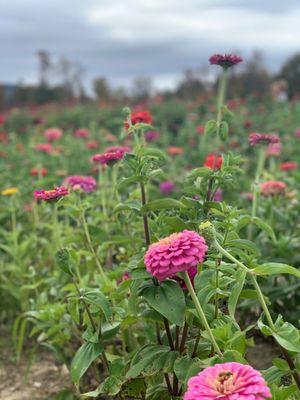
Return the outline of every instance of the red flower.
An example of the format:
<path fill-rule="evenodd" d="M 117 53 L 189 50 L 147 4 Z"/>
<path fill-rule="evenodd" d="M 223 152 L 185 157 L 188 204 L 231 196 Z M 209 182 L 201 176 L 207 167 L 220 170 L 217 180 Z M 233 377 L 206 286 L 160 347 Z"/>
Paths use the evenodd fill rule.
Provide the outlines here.
<path fill-rule="evenodd" d="M 169 146 L 167 149 L 167 153 L 170 155 L 179 155 L 183 154 L 184 150 L 182 147 L 176 146 Z"/>
<path fill-rule="evenodd" d="M 291 171 L 297 169 L 298 164 L 297 163 L 292 161 L 287 161 L 289 162 L 284 162 L 280 164 L 280 170 L 283 171 Z"/>
<path fill-rule="evenodd" d="M 135 112 L 131 113 L 130 118 L 129 116 L 129 121 L 125 121 L 124 126 L 127 131 L 131 125 L 134 125 L 139 123 L 143 123 L 151 125 L 153 121 L 153 119 L 151 115 L 148 111 L 138 111 L 140 112 Z"/>
<path fill-rule="evenodd" d="M 209 154 L 208 154 L 205 160 L 204 165 L 206 167 L 214 170 L 218 170 L 221 168 L 223 160 L 221 155 L 211 153 Z"/>
<path fill-rule="evenodd" d="M 37 169 L 39 168 L 32 168 L 30 172 L 31 177 L 32 176 L 36 176 L 35 177 L 39 175 L 39 174 L 44 177 L 47 173 L 47 169 L 45 168 Z"/>

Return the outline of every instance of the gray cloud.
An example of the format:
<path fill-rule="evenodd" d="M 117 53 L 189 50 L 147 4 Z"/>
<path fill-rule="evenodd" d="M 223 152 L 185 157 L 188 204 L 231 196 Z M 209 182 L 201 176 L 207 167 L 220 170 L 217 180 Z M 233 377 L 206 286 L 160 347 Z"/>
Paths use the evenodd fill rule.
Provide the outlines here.
<path fill-rule="evenodd" d="M 1 51 L 0 82 L 12 82 L 22 78 L 26 81 L 37 81 L 37 64 L 36 51 L 44 48 L 56 57 L 64 55 L 75 62 L 80 62 L 86 70 L 86 81 L 98 75 L 106 75 L 114 84 L 127 83 L 137 75 L 149 75 L 163 85 L 175 80 L 185 68 L 206 65 L 210 53 L 238 50 L 247 58 L 255 48 L 265 52 L 267 65 L 272 69 L 277 70 L 286 57 L 297 51 L 300 39 L 299 21 L 300 15 L 300 1 L 256 0 L 247 1 L 233 0 L 163 0 L 114 0 L 60 0 L 43 1 L 37 0 L 0 0 L 0 45 Z"/>

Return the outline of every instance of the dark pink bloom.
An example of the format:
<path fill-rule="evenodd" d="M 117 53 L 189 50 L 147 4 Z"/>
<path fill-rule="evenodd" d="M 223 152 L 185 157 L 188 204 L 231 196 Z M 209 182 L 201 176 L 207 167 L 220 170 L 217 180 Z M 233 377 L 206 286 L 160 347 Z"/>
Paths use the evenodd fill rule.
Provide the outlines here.
<path fill-rule="evenodd" d="M 213 65 L 218 65 L 226 69 L 235 65 L 243 61 L 242 57 L 236 55 L 228 54 L 213 54 L 209 59 L 210 64 Z"/>
<path fill-rule="evenodd" d="M 194 279 L 197 274 L 198 270 L 196 266 L 187 270 L 189 277 L 193 286 L 194 286 Z M 180 277 L 175 275 L 174 277 L 170 277 L 178 282 L 179 282 L 180 286 L 183 290 L 187 290 L 187 287 L 185 282 L 183 278 Z"/>
<path fill-rule="evenodd" d="M 70 176 L 65 179 L 62 183 L 63 186 L 69 187 L 73 189 L 74 190 L 82 190 L 87 193 L 89 193 L 95 191 L 97 186 L 96 180 L 92 177 L 91 176 L 87 176 L 73 175 L 75 176 Z"/>
<path fill-rule="evenodd" d="M 213 201 L 217 202 L 221 202 L 223 197 L 223 192 L 221 188 L 218 188 L 215 193 L 213 197 Z"/>
<path fill-rule="evenodd" d="M 44 137 L 50 142 L 60 139 L 63 135 L 63 131 L 61 129 L 57 128 L 50 128 L 44 131 Z"/>
<path fill-rule="evenodd" d="M 260 184 L 260 188 L 261 194 L 267 197 L 272 196 L 285 194 L 286 186 L 286 185 L 284 182 L 280 181 L 269 180 L 271 181 L 264 182 Z"/>
<path fill-rule="evenodd" d="M 78 138 L 87 138 L 89 135 L 89 130 L 84 128 L 79 128 L 81 129 L 77 129 L 74 133 L 74 136 Z"/>
<path fill-rule="evenodd" d="M 197 375 L 189 379 L 187 391 L 184 396 L 184 400 L 264 400 L 271 397 L 270 389 L 268 387 L 260 372 L 248 365 L 241 364 L 236 362 L 229 362 L 221 364 L 217 364 L 212 367 L 209 367 L 205 369 Z"/>
<path fill-rule="evenodd" d="M 201 135 L 203 135 L 205 131 L 205 126 L 203 125 L 198 125 L 196 128 L 196 132 Z"/>
<path fill-rule="evenodd" d="M 0 114 L 0 125 L 4 124 L 5 122 L 5 117 L 4 116 Z"/>
<path fill-rule="evenodd" d="M 41 152 L 48 153 L 48 154 L 53 152 L 53 148 L 51 144 L 49 143 L 40 143 L 35 146 L 35 149 Z"/>
<path fill-rule="evenodd" d="M 186 271 L 193 267 L 196 267 L 199 263 L 203 261 L 208 248 L 203 237 L 194 231 L 185 230 L 179 233 L 175 233 L 149 246 L 144 258 L 147 271 L 160 281 L 173 277 L 179 272 Z"/>
<path fill-rule="evenodd" d="M 160 183 L 160 192 L 163 194 L 169 194 L 173 192 L 174 188 L 174 183 L 172 181 L 168 180 Z"/>
<path fill-rule="evenodd" d="M 113 152 L 108 152 L 100 154 L 96 154 L 93 156 L 92 157 L 92 161 L 94 162 L 98 162 L 104 165 L 111 165 L 123 158 L 124 154 L 124 152 L 122 151 L 115 151 Z"/>
<path fill-rule="evenodd" d="M 49 190 L 38 190 L 34 191 L 34 197 L 36 200 L 51 201 L 55 201 L 64 196 L 68 195 L 68 190 L 66 187 L 60 186 L 62 187 L 57 187 L 53 189 Z"/>
<path fill-rule="evenodd" d="M 272 144 L 279 143 L 280 141 L 278 136 L 274 134 L 265 134 L 255 133 L 251 133 L 248 138 L 248 143 L 249 141 L 250 146 L 255 146 L 259 144 Z"/>
<path fill-rule="evenodd" d="M 128 153 L 132 151 L 131 147 L 127 146 L 110 146 L 105 149 L 105 152 L 116 152 L 121 151 L 119 152 Z"/>
<path fill-rule="evenodd" d="M 159 137 L 160 136 L 159 132 L 155 131 L 149 131 L 145 133 L 145 135 L 146 141 L 151 142 L 156 141 Z"/>

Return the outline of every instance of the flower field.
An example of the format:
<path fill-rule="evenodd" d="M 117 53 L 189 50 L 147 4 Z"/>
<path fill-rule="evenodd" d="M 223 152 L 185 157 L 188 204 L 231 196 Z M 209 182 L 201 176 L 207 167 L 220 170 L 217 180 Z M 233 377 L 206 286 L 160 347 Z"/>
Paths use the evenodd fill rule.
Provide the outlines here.
<path fill-rule="evenodd" d="M 216 54 L 210 58 L 211 68 L 218 68 L 219 74 L 217 96 L 186 102 L 156 98 L 146 103 L 124 108 L 116 105 L 99 106 L 94 104 L 59 107 L 54 105 L 12 110 L 2 115 L 0 121 L 0 193 L 0 328 L 4 332 L 1 347 L 10 349 L 16 368 L 31 355 L 46 351 L 52 354 L 57 364 L 66 366 L 73 386 L 67 390 L 62 387 L 52 399 L 63 400 L 98 398 L 105 399 L 263 400 L 269 398 L 279 400 L 300 398 L 300 338 L 299 333 L 300 299 L 300 191 L 300 101 L 263 100 L 254 96 L 244 99 L 227 99 L 228 71 L 243 60 L 239 56 Z M 249 355 L 259 343 L 264 348 L 271 347 L 275 358 L 266 358 L 262 368 Z"/>

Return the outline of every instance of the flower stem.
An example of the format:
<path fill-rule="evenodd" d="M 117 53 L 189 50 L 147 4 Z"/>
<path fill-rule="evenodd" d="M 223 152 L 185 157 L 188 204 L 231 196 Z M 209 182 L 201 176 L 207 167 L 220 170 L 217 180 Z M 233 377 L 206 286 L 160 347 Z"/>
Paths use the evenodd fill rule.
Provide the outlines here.
<path fill-rule="evenodd" d="M 220 358 L 223 358 L 222 353 L 214 337 L 203 310 L 198 299 L 188 274 L 185 270 L 183 273 L 184 280 L 191 296 L 195 306 L 198 314 L 203 324 L 212 344 L 216 353 L 217 353 Z"/>
<path fill-rule="evenodd" d="M 93 255 L 97 266 L 101 276 L 102 276 L 104 281 L 105 283 L 107 279 L 98 256 L 93 246 L 90 235 L 88 227 L 85 216 L 84 212 L 83 210 L 81 214 L 81 218 L 83 225 L 84 231 L 88 246 L 90 250 Z"/>
<path fill-rule="evenodd" d="M 222 109 L 225 99 L 227 84 L 228 73 L 226 69 L 223 69 L 219 81 L 218 89 L 217 108 L 217 143 L 219 143 L 219 142 L 220 134 L 219 136 L 221 121 L 222 123 Z"/>
<path fill-rule="evenodd" d="M 264 312 L 270 328 L 274 333 L 277 330 L 270 313 L 265 300 L 264 296 L 258 283 L 256 277 L 249 268 L 248 268 L 223 248 L 218 242 L 214 236 L 214 243 L 216 248 L 225 256 L 232 261 L 237 265 L 245 270 L 250 274 L 252 281 L 254 287 L 259 299 L 262 308 Z M 297 385 L 300 391 L 300 378 L 297 372 L 296 373 L 294 362 L 288 353 L 286 349 L 284 349 L 277 341 L 277 343 L 281 350 L 283 355 L 285 358 L 290 368 L 292 374 Z"/>
<path fill-rule="evenodd" d="M 151 241 L 150 236 L 149 226 L 148 223 L 148 219 L 147 215 L 143 215 L 143 220 L 145 237 L 146 245 L 149 246 Z M 146 198 L 145 187 L 143 183 L 141 181 L 140 185 L 141 193 L 141 198 L 142 206 L 146 205 Z"/>
<path fill-rule="evenodd" d="M 259 181 L 261 176 L 265 161 L 265 153 L 263 148 L 262 147 L 259 151 L 257 168 L 254 182 L 253 183 L 253 187 L 252 191 L 253 197 L 252 203 L 251 220 L 249 227 L 248 234 L 248 240 L 252 240 L 253 234 L 253 220 L 256 216 L 257 212 L 258 201 L 259 189 Z"/>

